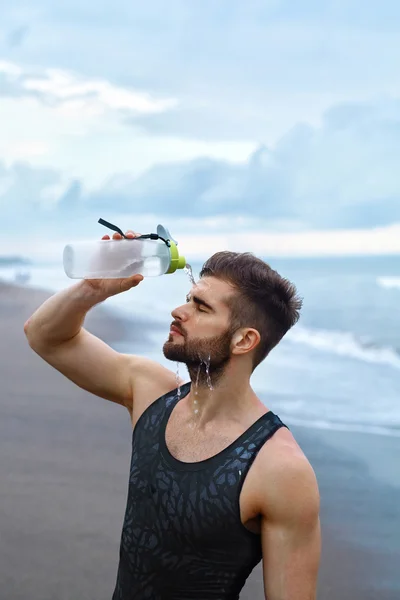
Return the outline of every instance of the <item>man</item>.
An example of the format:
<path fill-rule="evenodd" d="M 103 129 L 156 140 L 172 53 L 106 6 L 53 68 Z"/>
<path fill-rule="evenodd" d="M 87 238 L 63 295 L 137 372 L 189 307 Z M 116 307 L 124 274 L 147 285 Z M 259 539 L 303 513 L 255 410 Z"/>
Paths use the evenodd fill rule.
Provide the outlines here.
<path fill-rule="evenodd" d="M 262 558 L 265 596 L 270 600 L 315 600 L 320 553 L 319 493 L 314 471 L 290 432 L 280 419 L 260 401 L 250 386 L 250 377 L 255 368 L 298 320 L 301 303 L 294 286 L 259 259 L 248 253 L 221 252 L 207 260 L 185 303 L 173 311 L 170 335 L 163 348 L 165 358 L 187 364 L 191 382 L 177 381 L 175 373 L 148 358 L 117 353 L 82 327 L 87 311 L 109 297 L 137 286 L 144 278 L 140 275 L 118 280 L 84 280 L 48 299 L 26 323 L 24 329 L 31 347 L 45 360 L 79 386 L 96 395 L 126 407 L 129 411 L 134 431 L 128 497 L 121 539 L 119 567 L 113 600 L 171 599 L 236 600 L 248 576 Z M 135 237 L 135 232 L 127 232 L 127 237 Z M 122 239 L 118 233 L 112 239 Z"/>

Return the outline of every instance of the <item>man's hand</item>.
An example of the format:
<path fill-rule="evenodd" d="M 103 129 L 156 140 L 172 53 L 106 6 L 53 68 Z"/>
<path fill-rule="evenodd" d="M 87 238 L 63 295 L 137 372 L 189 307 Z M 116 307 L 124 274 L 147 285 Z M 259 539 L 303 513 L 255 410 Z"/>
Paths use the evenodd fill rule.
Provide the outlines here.
<path fill-rule="evenodd" d="M 103 301 L 107 298 L 129 290 L 132 288 L 137 286 L 143 279 L 143 275 L 137 274 L 129 277 L 109 279 L 85 279 L 83 285 Z M 129 229 L 125 234 L 127 238 L 134 238 L 141 235 L 130 230 Z M 119 233 L 114 233 L 111 239 L 116 241 L 124 239 Z M 106 234 L 102 238 L 102 240 L 110 240 L 110 236 Z"/>

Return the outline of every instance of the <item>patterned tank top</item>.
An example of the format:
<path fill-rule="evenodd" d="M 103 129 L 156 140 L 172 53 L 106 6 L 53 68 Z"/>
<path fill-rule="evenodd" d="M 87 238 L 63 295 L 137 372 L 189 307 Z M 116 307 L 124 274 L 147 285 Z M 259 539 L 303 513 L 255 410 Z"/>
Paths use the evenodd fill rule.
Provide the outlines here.
<path fill-rule="evenodd" d="M 166 426 L 170 415 L 177 402 L 189 393 L 191 383 L 180 386 L 181 394 L 176 390 L 167 393 L 151 404 L 139 418 L 132 435 L 132 452 L 127 503 L 121 538 L 117 580 L 112 600 L 233 600 L 238 598 L 248 576 L 262 558 L 260 535 L 250 532 L 241 522 L 239 496 L 247 473 L 261 447 L 280 427 L 288 427 L 271 411 L 262 416 L 229 446 L 214 456 L 201 462 L 187 463 L 177 460 L 168 450 L 165 439 Z"/>

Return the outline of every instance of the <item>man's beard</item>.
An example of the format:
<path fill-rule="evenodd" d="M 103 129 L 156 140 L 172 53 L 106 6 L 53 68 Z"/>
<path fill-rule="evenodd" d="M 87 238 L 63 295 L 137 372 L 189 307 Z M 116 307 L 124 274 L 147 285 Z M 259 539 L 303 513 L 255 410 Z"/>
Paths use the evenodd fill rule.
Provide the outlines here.
<path fill-rule="evenodd" d="M 183 341 L 177 343 L 168 340 L 163 347 L 164 356 L 169 360 L 179 362 L 186 364 L 190 377 L 192 382 L 201 387 L 206 386 L 210 387 L 216 385 L 223 374 L 231 356 L 230 348 L 233 332 L 230 327 L 225 333 L 210 338 L 204 339 L 196 338 L 188 341 L 185 336 Z"/>

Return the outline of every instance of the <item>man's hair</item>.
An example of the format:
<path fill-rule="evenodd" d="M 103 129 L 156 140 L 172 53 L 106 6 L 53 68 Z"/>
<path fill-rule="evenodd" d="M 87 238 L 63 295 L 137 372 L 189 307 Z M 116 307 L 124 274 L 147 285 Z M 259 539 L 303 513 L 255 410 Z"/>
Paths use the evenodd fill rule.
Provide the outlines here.
<path fill-rule="evenodd" d="M 210 276 L 215 277 L 229 283 L 236 289 L 236 293 L 229 298 L 228 303 L 231 313 L 232 332 L 241 327 L 248 327 L 256 329 L 260 335 L 260 341 L 254 352 L 253 370 L 259 365 L 289 330 L 299 319 L 302 300 L 297 294 L 296 287 L 289 281 L 281 276 L 266 263 L 249 252 L 241 253 L 223 251 L 213 255 L 205 262 L 200 272 L 200 278 Z"/>

